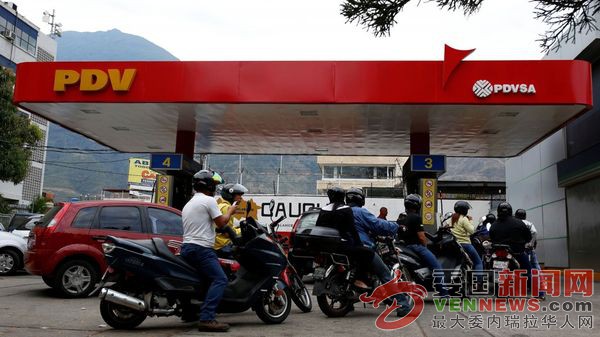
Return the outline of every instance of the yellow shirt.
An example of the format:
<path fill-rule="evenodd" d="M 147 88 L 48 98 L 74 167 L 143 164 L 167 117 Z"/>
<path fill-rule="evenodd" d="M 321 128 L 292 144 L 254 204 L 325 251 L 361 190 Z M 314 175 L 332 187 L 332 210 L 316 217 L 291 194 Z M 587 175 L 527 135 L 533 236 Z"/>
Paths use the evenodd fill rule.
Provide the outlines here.
<path fill-rule="evenodd" d="M 213 247 L 216 251 L 231 243 L 231 241 L 228 235 L 223 233 L 217 233 L 215 239 L 215 243 Z M 228 211 L 232 204 L 225 200 L 224 200 L 218 204 L 219 209 L 224 216 Z M 232 216 L 226 226 L 229 226 L 234 229 L 235 233 L 239 235 L 241 234 L 241 230 L 238 228 L 233 226 L 234 221 L 234 217 Z"/>
<path fill-rule="evenodd" d="M 453 226 L 451 230 L 453 235 L 457 238 L 458 243 L 465 244 L 471 244 L 470 235 L 474 234 L 475 229 L 472 220 L 470 220 L 465 216 L 461 215 L 457 222 Z"/>

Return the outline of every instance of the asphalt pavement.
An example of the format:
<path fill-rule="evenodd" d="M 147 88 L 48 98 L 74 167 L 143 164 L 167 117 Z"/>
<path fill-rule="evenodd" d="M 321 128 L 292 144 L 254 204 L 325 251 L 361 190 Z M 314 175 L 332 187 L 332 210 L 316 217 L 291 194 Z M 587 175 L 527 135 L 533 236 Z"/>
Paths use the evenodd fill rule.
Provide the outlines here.
<path fill-rule="evenodd" d="M 469 335 L 469 337 L 484 336 L 508 336 L 512 337 L 533 336 L 547 337 L 582 336 L 600 336 L 600 296 L 596 294 L 587 298 L 577 295 L 570 298 L 550 298 L 542 303 L 539 312 L 478 312 L 469 310 L 468 305 L 460 312 L 450 310 L 449 304 L 439 311 L 430 299 L 426 300 L 423 312 L 416 321 L 404 328 L 387 331 L 379 329 L 374 323 L 385 308 L 374 308 L 370 305 L 356 304 L 354 311 L 344 318 L 328 318 L 321 313 L 314 298 L 313 311 L 305 314 L 294 306 L 287 320 L 282 325 L 265 325 L 251 310 L 241 314 L 219 314 L 218 319 L 232 325 L 230 332 L 220 335 L 239 336 L 275 336 L 279 337 L 298 336 L 336 337 L 343 336 L 443 336 L 448 337 Z M 47 337 L 96 336 L 150 336 L 155 337 L 216 335 L 197 332 L 192 323 L 182 323 L 177 317 L 161 318 L 149 318 L 139 327 L 132 331 L 118 331 L 108 327 L 101 317 L 99 311 L 99 301 L 96 297 L 81 299 L 64 299 L 59 297 L 36 276 L 21 273 L 14 276 L 0 277 L 0 336 L 20 337 L 25 336 Z M 549 304 L 555 302 L 558 310 L 552 311 Z M 573 303 L 573 310 L 568 303 L 565 307 L 565 302 Z M 398 319 L 392 315 L 391 321 Z"/>

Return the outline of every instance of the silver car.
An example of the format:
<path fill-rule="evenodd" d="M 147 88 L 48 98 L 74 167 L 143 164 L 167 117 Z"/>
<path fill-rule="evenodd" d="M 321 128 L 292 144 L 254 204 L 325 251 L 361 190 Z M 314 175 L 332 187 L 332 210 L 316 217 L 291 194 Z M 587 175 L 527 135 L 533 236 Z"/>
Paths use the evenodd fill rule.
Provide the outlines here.
<path fill-rule="evenodd" d="M 0 232 L 0 276 L 10 275 L 13 274 L 18 270 L 23 268 L 24 254 L 27 248 L 27 241 L 19 236 L 8 232 Z"/>

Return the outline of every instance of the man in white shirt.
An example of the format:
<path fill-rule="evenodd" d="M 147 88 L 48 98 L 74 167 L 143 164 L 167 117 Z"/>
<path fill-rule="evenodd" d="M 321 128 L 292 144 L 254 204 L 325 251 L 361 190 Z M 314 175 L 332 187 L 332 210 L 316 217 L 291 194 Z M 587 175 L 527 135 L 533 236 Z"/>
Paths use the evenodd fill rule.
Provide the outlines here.
<path fill-rule="evenodd" d="M 525 247 L 527 252 L 530 256 L 531 263 L 533 268 L 536 269 L 541 270 L 535 251 L 537 245 L 537 241 L 536 239 L 537 235 L 537 231 L 533 223 L 527 220 L 526 219 L 526 211 L 523 209 L 518 209 L 515 213 L 515 217 L 523 221 L 531 233 L 532 239 L 529 243 L 527 243 Z"/>
<path fill-rule="evenodd" d="M 181 250 L 181 255 L 187 262 L 195 267 L 202 277 L 209 280 L 210 284 L 200 312 L 200 320 L 198 326 L 199 331 L 224 332 L 229 329 L 229 325 L 225 323 L 218 323 L 215 318 L 217 307 L 223 295 L 228 280 L 220 265 L 216 254 L 213 248 L 215 241 L 215 225 L 220 228 L 227 224 L 237 207 L 237 203 L 232 204 L 227 213 L 223 215 L 217 205 L 214 195 L 217 184 L 222 183 L 221 178 L 212 171 L 202 170 L 194 174 L 194 186 L 195 194 L 182 210 L 183 232 L 183 244 Z"/>

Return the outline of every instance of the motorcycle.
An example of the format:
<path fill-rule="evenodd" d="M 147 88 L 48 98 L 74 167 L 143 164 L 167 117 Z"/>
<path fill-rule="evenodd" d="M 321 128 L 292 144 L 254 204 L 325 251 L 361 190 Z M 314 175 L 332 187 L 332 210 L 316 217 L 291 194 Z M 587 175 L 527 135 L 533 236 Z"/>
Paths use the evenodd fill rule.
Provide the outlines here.
<path fill-rule="evenodd" d="M 368 290 L 354 286 L 356 278 L 357 266 L 355 253 L 350 253 L 349 247 L 336 229 L 327 227 L 314 227 L 300 230 L 296 235 L 296 244 L 306 253 L 314 257 L 315 267 L 313 275 L 314 279 L 313 295 L 317 296 L 317 303 L 321 311 L 328 317 L 343 317 L 353 310 L 354 303 L 359 302 L 359 295 Z M 363 280 L 371 290 L 376 288 L 379 284 L 379 280 L 375 275 L 367 274 Z"/>
<path fill-rule="evenodd" d="M 493 279 L 495 293 L 496 297 L 498 295 L 499 283 L 499 274 L 504 270 L 516 270 L 520 268 L 520 264 L 514 256 L 509 245 L 503 244 L 494 244 L 488 243 L 487 245 L 488 251 L 483 260 L 485 270 L 494 270 L 494 281 Z"/>
<path fill-rule="evenodd" d="M 285 219 L 285 216 L 282 216 L 273 222 L 267 227 L 263 227 L 263 229 L 272 240 L 280 245 L 286 257 L 287 265 L 280 275 L 280 278 L 286 286 L 285 290 L 288 292 L 288 295 L 300 310 L 305 313 L 312 311 L 312 298 L 302 279 L 288 258 L 289 249 L 288 244 L 288 238 L 284 237 L 281 235 L 277 234 L 277 229 L 281 221 Z"/>
<path fill-rule="evenodd" d="M 197 306 L 206 296 L 208 285 L 195 269 L 181 258 L 171 253 L 162 239 L 156 238 L 149 240 L 127 240 L 108 236 L 103 246 L 105 257 L 109 266 L 99 283 L 100 310 L 102 317 L 107 324 L 116 329 L 133 329 L 143 322 L 148 316 L 179 316 L 183 318 L 193 316 L 197 311 Z M 239 269 L 234 280 L 228 283 L 217 311 L 221 313 L 237 313 L 252 309 L 261 320 L 268 324 L 282 323 L 289 315 L 291 304 L 285 284 L 279 278 L 287 265 L 286 257 L 281 247 L 269 237 L 253 218 L 249 217 L 240 223 L 243 245 L 239 247 Z"/>
<path fill-rule="evenodd" d="M 437 258 L 444 271 L 444 286 L 450 285 L 450 294 L 455 295 L 466 296 L 468 288 L 470 284 L 467 279 L 468 272 L 472 270 L 473 264 L 470 258 L 464 249 L 456 240 L 449 227 L 441 227 L 435 235 L 428 233 L 424 233 L 431 242 L 427 247 Z M 419 255 L 401 240 L 395 243 L 399 251 L 399 264 L 392 269 L 401 269 L 403 275 L 406 275 L 408 281 L 412 281 L 423 286 L 429 291 L 434 291 L 434 276 L 437 277 Z"/>

